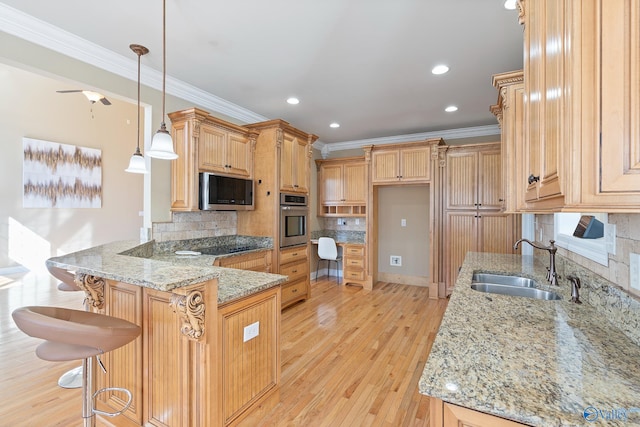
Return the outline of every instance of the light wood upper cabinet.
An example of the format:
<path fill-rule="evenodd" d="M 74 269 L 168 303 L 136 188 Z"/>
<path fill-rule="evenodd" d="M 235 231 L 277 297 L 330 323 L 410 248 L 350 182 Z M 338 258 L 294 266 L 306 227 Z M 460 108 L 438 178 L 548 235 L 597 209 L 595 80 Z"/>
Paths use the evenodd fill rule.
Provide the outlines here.
<path fill-rule="evenodd" d="M 468 146 L 460 149 L 454 148 L 446 155 L 447 169 L 447 190 L 446 209 L 501 209 L 503 201 L 502 194 L 502 179 L 501 154 L 499 144 L 484 144 L 475 146 Z"/>
<path fill-rule="evenodd" d="M 502 193 L 503 202 L 502 207 L 503 212 L 513 213 L 518 212 L 524 201 L 525 182 L 521 173 L 523 163 L 524 125 L 524 86 L 523 71 L 518 71 L 499 74 L 493 76 L 493 84 L 498 90 L 498 100 L 496 104 L 491 106 L 491 110 L 498 120 L 501 131 L 501 137 Z"/>
<path fill-rule="evenodd" d="M 318 178 L 319 210 L 319 216 L 364 216 L 366 212 L 368 167 L 362 156 L 354 158 L 345 158 L 329 160 L 315 160 L 319 170 Z"/>
<path fill-rule="evenodd" d="M 525 149 L 523 173 L 521 177 L 526 183 L 523 211 L 577 211 L 636 212 L 640 207 L 640 0 L 595 0 L 591 1 L 553 0 L 523 0 L 518 3 L 521 9 L 521 19 L 524 24 L 524 67 Z"/>
<path fill-rule="evenodd" d="M 214 117 L 205 111 L 195 108 L 170 113 L 169 117 L 172 123 L 171 130 L 178 159 L 171 161 L 171 210 L 176 211 L 193 211 L 198 210 L 198 191 L 199 183 L 198 172 L 210 172 L 245 178 L 252 178 L 254 169 L 253 160 L 253 154 L 258 133 L 247 128 L 235 125 Z"/>
<path fill-rule="evenodd" d="M 442 138 L 417 142 L 401 144 L 391 144 L 380 146 L 368 146 L 364 147 L 366 153 L 370 149 L 371 157 L 371 179 L 373 184 L 396 184 L 400 182 L 409 183 L 428 183 L 431 179 L 431 146 L 443 144 Z"/>
<path fill-rule="evenodd" d="M 302 193 L 308 194 L 309 190 L 308 185 L 310 154 L 308 140 L 285 132 L 281 148 L 280 185 L 280 189 L 285 192 Z"/>

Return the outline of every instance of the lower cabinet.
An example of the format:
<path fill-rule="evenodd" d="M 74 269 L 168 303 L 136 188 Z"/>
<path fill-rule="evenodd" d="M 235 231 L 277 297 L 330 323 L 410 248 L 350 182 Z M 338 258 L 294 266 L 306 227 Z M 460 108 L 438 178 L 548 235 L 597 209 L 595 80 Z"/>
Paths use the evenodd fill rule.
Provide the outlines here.
<path fill-rule="evenodd" d="M 309 254 L 309 245 L 305 245 L 288 248 L 280 249 L 279 268 L 279 274 L 288 276 L 288 281 L 281 285 L 282 295 L 282 308 L 285 308 L 299 301 L 309 299 L 310 293 Z"/>
<path fill-rule="evenodd" d="M 353 283 L 365 286 L 366 281 L 366 261 L 365 244 L 346 244 L 343 248 L 343 279 L 345 284 Z"/>
<path fill-rule="evenodd" d="M 271 248 L 266 250 L 220 258 L 216 258 L 214 262 L 214 266 L 232 268 L 271 273 L 272 271 L 272 252 Z"/>
<path fill-rule="evenodd" d="M 430 427 L 522 427 L 524 424 L 473 410 L 459 406 L 444 402 L 442 400 L 430 397 Z"/>

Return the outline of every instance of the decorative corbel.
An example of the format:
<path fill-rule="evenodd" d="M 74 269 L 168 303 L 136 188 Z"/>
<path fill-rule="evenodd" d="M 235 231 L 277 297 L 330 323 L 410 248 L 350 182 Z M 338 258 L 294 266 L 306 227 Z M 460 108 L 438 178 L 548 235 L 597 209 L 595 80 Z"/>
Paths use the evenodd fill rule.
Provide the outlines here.
<path fill-rule="evenodd" d="M 101 310 L 104 308 L 104 302 L 105 304 L 104 295 L 105 281 L 103 278 L 90 275 L 83 273 L 76 273 L 74 281 L 77 286 L 84 290 L 87 300 L 91 307 Z"/>
<path fill-rule="evenodd" d="M 180 315 L 182 322 L 180 332 L 189 339 L 198 340 L 202 338 L 204 334 L 205 314 L 205 306 L 202 292 L 198 290 L 190 291 L 187 295 L 172 294 L 170 301 L 170 306 L 176 314 Z"/>
<path fill-rule="evenodd" d="M 526 16 L 525 9 L 525 0 L 517 0 L 518 14 L 518 20 L 519 24 L 524 26 L 525 24 L 525 14 Z"/>

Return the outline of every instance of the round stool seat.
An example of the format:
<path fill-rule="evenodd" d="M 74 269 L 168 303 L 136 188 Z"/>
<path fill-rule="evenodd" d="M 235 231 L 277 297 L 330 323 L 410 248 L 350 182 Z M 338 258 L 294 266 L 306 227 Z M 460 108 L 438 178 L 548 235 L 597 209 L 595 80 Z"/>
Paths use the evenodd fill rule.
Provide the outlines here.
<path fill-rule="evenodd" d="M 36 348 L 36 355 L 42 359 L 52 361 L 64 361 L 82 359 L 105 353 L 125 345 L 138 337 L 141 331 L 140 327 L 128 321 L 114 317 L 90 312 L 57 307 L 33 306 L 18 308 L 11 314 L 17 326 L 25 333 L 30 336 L 47 340 Z"/>
<path fill-rule="evenodd" d="M 52 275 L 62 281 L 57 285 L 58 290 L 63 291 L 81 291 L 82 289 L 75 284 L 75 276 L 68 271 L 57 267 L 47 265 L 47 268 Z"/>
<path fill-rule="evenodd" d="M 69 292 L 76 291 L 82 291 L 82 289 L 74 284 L 72 284 L 64 282 L 60 282 L 57 286 L 57 289 L 61 291 Z"/>

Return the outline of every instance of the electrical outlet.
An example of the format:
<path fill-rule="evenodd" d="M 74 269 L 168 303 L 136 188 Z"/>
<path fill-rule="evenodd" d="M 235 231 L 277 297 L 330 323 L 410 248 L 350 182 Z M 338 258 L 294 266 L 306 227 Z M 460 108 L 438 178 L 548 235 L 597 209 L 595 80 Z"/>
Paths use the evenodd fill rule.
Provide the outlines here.
<path fill-rule="evenodd" d="M 402 266 L 402 258 L 401 256 L 397 256 L 391 255 L 390 258 L 390 265 L 393 266 Z"/>
<path fill-rule="evenodd" d="M 640 290 L 640 254 L 630 253 L 630 285 L 632 289 Z"/>
<path fill-rule="evenodd" d="M 401 219 L 401 227 L 405 227 L 407 226 L 407 222 L 406 219 Z"/>
<path fill-rule="evenodd" d="M 360 221 L 359 218 L 356 218 L 355 221 L 355 225 L 359 225 Z"/>
<path fill-rule="evenodd" d="M 244 327 L 243 342 L 246 342 L 258 336 L 259 334 L 259 321 Z"/>

